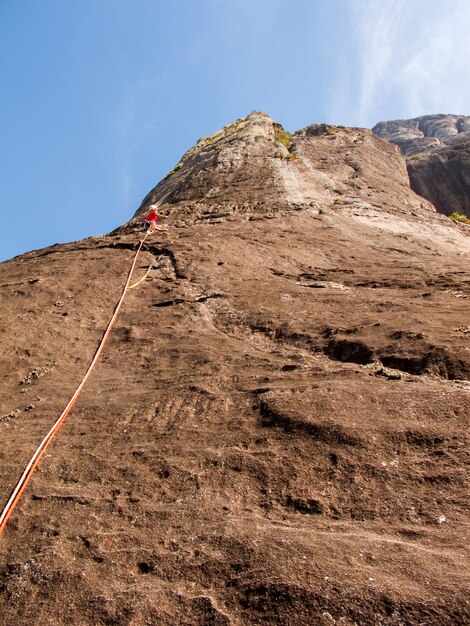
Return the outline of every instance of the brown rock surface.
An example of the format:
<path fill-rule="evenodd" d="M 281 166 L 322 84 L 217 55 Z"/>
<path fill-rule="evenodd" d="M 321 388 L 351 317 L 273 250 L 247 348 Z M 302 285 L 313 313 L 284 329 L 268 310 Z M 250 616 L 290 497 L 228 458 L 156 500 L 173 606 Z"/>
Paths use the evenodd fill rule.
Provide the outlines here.
<path fill-rule="evenodd" d="M 365 130 L 315 126 L 295 133 L 284 153 L 276 144 L 276 128 L 265 114 L 256 114 L 217 147 L 208 140 L 188 154 L 181 166 L 148 196 L 135 219 L 114 234 L 35 251 L 1 264 L 2 388 L 0 422 L 0 486 L 5 501 L 34 449 L 62 410 L 85 371 L 118 298 L 139 237 L 132 227 L 149 203 L 164 197 L 163 209 L 171 214 L 174 228 L 151 236 L 139 261 L 136 281 L 151 267 L 148 278 L 129 293 L 103 356 L 65 426 L 50 448 L 0 540 L 0 612 L 4 624 L 281 624 L 360 625 L 462 624 L 469 620 L 465 493 L 466 425 L 470 407 L 469 230 L 444 218 L 407 187 L 405 166 L 396 149 Z M 254 118 L 264 129 L 251 133 Z"/>
<path fill-rule="evenodd" d="M 408 161 L 408 168 L 411 186 L 416 192 L 430 200 L 438 209 L 442 213 L 449 215 L 456 212 L 470 217 L 470 131 L 460 135 L 450 144 L 418 158 Z"/>
<path fill-rule="evenodd" d="M 418 210 L 429 205 L 410 192 L 406 168 L 395 148 L 366 129 L 312 125 L 293 134 L 288 133 L 265 113 L 255 112 L 209 137 L 200 139 L 197 145 L 188 151 L 176 166 L 146 197 L 130 224 L 135 225 L 152 203 L 161 202 L 170 210 L 174 224 L 185 225 L 215 220 L 242 219 L 285 215 L 297 210 L 308 210 L 313 214 L 333 203 L 340 206 L 363 204 L 362 209 L 372 209 L 376 206 L 386 210 L 406 212 L 413 208 Z M 394 187 L 395 198 L 390 198 L 390 184 Z"/>
<path fill-rule="evenodd" d="M 440 114 L 420 117 L 408 120 L 397 120 L 379 123 L 373 128 L 373 132 L 398 146 L 407 159 L 407 166 L 411 186 L 414 191 L 432 202 L 441 214 L 450 215 L 455 212 L 470 216 L 470 117 Z"/>

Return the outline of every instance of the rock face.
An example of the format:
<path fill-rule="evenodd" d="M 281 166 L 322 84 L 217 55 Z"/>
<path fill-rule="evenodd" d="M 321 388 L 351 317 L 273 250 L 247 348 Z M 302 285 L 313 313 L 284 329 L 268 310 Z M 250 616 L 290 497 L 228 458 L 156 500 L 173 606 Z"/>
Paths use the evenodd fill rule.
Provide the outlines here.
<path fill-rule="evenodd" d="M 470 130 L 470 117 L 453 115 L 439 114 L 418 117 L 413 119 L 380 122 L 372 129 L 375 134 L 399 146 L 402 153 L 406 156 L 411 156 L 452 144 L 457 136 Z"/>
<path fill-rule="evenodd" d="M 314 214 L 333 203 L 340 205 L 362 204 L 366 208 L 374 209 L 372 199 L 381 206 L 396 211 L 398 202 L 389 200 L 390 183 L 395 186 L 404 211 L 413 207 L 418 210 L 428 204 L 409 192 L 408 180 L 404 164 L 394 148 L 379 139 L 369 130 L 321 125 L 312 125 L 293 134 L 288 133 L 265 113 L 253 113 L 209 137 L 200 139 L 196 146 L 189 150 L 175 167 L 146 197 L 130 224 L 134 225 L 153 203 L 160 202 L 171 211 L 173 221 L 181 225 L 200 223 L 216 219 L 250 219 L 291 214 L 295 210 L 307 210 Z M 373 179 L 374 187 L 369 186 Z"/>
<path fill-rule="evenodd" d="M 36 446 L 58 416 L 83 376 L 122 289 L 140 234 L 135 227 L 149 203 L 162 200 L 161 210 L 171 215 L 172 229 L 150 236 L 138 264 L 135 283 L 149 271 L 147 278 L 129 292 L 101 359 L 68 420 L 45 457 L 0 540 L 0 610 L 5 624 L 244 625 L 458 624 L 468 622 L 465 483 L 466 419 L 470 412 L 469 298 L 470 240 L 468 228 L 448 220 L 408 187 L 405 163 L 396 148 L 366 130 L 314 125 L 290 135 L 264 114 L 255 113 L 197 144 L 147 197 L 133 219 L 112 234 L 32 252 L 0 264 L 2 346 L 0 434 L 0 484 L 5 501 Z"/>
<path fill-rule="evenodd" d="M 408 120 L 398 120 L 378 123 L 373 129 L 374 133 L 399 146 L 402 153 L 406 157 L 411 187 L 415 192 L 431 201 L 441 213 L 448 215 L 457 212 L 470 216 L 470 117 L 451 115 L 431 115 Z"/>

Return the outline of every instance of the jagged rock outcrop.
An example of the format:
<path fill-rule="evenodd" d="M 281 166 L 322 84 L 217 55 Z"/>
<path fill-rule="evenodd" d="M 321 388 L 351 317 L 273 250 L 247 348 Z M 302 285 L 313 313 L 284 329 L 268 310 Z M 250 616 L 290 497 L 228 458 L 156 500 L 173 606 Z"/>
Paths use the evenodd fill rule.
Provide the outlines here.
<path fill-rule="evenodd" d="M 190 149 L 172 171 L 146 196 L 131 223 L 137 222 L 152 203 L 161 202 L 177 222 L 184 225 L 216 219 L 251 219 L 273 215 L 285 215 L 297 210 L 308 210 L 313 214 L 330 205 L 360 205 L 364 211 L 380 203 L 381 209 L 408 212 L 412 209 L 419 211 L 428 204 L 409 192 L 409 184 L 403 160 L 389 144 L 377 138 L 370 130 L 328 126 L 323 124 L 312 125 L 293 134 L 286 131 L 265 113 L 255 112 L 209 137 L 201 138 L 196 146 Z M 391 183 L 398 196 L 391 201 L 389 191 Z"/>
<path fill-rule="evenodd" d="M 470 116 L 437 114 L 423 116 L 411 119 L 380 122 L 373 127 L 372 131 L 379 136 L 399 146 L 402 153 L 406 156 L 411 156 L 452 144 L 456 137 L 462 133 L 470 132 Z"/>
<path fill-rule="evenodd" d="M 411 187 L 415 192 L 431 201 L 442 214 L 449 215 L 456 212 L 470 216 L 470 117 L 453 115 L 430 115 L 407 120 L 397 120 L 378 123 L 372 130 L 376 134 L 399 146 L 402 154 L 406 156 Z"/>
<path fill-rule="evenodd" d="M 160 200 L 174 226 L 167 232 L 157 232 L 146 242 L 134 279 L 147 278 L 128 293 L 107 346 L 67 423 L 48 451 L 0 541 L 0 612 L 4 624 L 185 625 L 317 624 L 331 626 L 465 623 L 469 620 L 465 457 L 468 441 L 466 418 L 470 412 L 469 312 L 469 229 L 444 217 L 408 187 L 404 161 L 395 147 L 366 130 L 313 125 L 290 136 L 265 114 L 253 114 L 196 145 L 144 201 L 136 216 L 112 234 L 30 252 L 0 265 L 1 327 L 0 495 L 4 502 L 37 444 L 64 407 L 86 369 L 119 296 L 141 233 L 134 228 L 149 203 Z"/>

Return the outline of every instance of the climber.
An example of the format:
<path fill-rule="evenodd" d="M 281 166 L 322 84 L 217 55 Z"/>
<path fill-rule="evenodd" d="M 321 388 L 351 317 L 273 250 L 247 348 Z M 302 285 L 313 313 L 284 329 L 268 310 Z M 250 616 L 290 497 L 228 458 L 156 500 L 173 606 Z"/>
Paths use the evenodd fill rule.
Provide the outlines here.
<path fill-rule="evenodd" d="M 156 205 L 150 205 L 150 211 L 145 218 L 145 225 L 149 228 L 147 232 L 151 233 L 156 231 L 157 229 L 156 223 L 159 218 L 163 218 L 164 216 L 156 212 Z"/>

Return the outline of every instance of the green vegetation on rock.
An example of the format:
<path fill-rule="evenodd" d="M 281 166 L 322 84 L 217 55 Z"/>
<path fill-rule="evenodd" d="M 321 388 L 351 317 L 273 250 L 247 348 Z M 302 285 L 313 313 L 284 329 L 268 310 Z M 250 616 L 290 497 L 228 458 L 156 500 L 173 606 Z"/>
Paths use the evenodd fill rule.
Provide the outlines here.
<path fill-rule="evenodd" d="M 454 221 L 466 224 L 470 224 L 470 218 L 468 217 L 464 214 L 457 212 L 453 212 L 449 217 Z"/>
<path fill-rule="evenodd" d="M 344 126 L 339 126 L 331 125 L 324 123 L 318 123 L 310 127 L 310 133 L 313 135 L 334 135 L 341 131 L 349 132 L 348 128 Z"/>
<path fill-rule="evenodd" d="M 279 124 L 275 123 L 274 126 L 275 136 L 275 140 L 289 149 L 291 144 L 292 138 L 292 134 L 287 131 Z"/>

